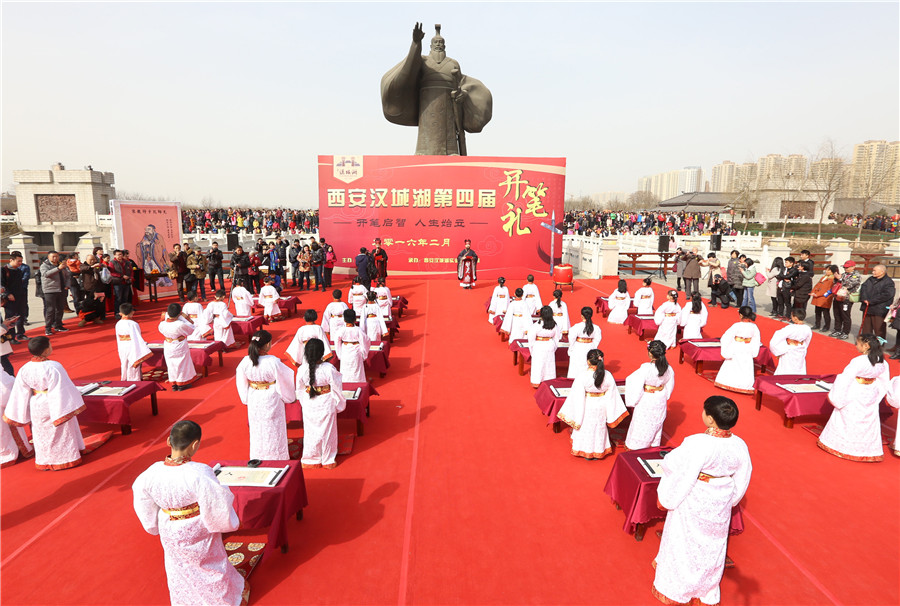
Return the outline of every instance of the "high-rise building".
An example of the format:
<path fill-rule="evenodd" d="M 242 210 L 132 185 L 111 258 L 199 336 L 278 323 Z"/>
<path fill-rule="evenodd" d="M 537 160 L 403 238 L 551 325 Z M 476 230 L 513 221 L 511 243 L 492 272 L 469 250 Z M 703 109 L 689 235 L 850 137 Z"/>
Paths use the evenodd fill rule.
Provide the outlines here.
<path fill-rule="evenodd" d="M 638 182 L 638 191 L 650 191 L 661 200 L 672 198 L 683 193 L 701 192 L 702 178 L 702 168 L 693 166 L 640 178 Z"/>
<path fill-rule="evenodd" d="M 710 186 L 712 192 L 734 192 L 734 187 L 735 173 L 737 165 L 734 162 L 726 160 L 720 164 L 713 166 L 711 173 Z"/>
<path fill-rule="evenodd" d="M 854 147 L 853 157 L 850 173 L 848 193 L 850 198 L 871 199 L 876 203 L 894 205 L 900 204 L 900 141 L 888 142 L 884 140 L 869 140 Z"/>
<path fill-rule="evenodd" d="M 601 208 L 621 208 L 627 200 L 629 193 L 620 191 L 608 191 L 591 195 L 592 201 Z"/>
<path fill-rule="evenodd" d="M 754 162 L 749 162 L 736 166 L 734 176 L 733 187 L 733 191 L 739 191 L 748 187 L 754 187 L 756 182 L 758 171 L 758 164 Z"/>

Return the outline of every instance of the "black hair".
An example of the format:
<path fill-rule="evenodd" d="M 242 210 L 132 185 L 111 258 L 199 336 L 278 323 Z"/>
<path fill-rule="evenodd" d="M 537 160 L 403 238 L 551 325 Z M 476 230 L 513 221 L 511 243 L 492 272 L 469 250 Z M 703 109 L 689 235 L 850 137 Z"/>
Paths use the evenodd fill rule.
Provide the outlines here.
<path fill-rule="evenodd" d="M 691 311 L 692 313 L 697 314 L 701 313 L 702 307 L 702 298 L 700 293 L 695 291 L 691 295 L 691 302 L 692 306 Z"/>
<path fill-rule="evenodd" d="M 43 335 L 41 336 L 32 337 L 28 342 L 28 350 L 31 355 L 36 356 L 42 355 L 50 346 L 50 341 L 48 337 Z"/>
<path fill-rule="evenodd" d="M 711 253 L 708 253 L 707 258 L 716 258 L 717 255 L 713 252 L 709 252 Z"/>
<path fill-rule="evenodd" d="M 662 377 L 665 374 L 669 367 L 666 357 L 667 346 L 661 340 L 653 340 L 648 345 L 648 351 L 653 358 L 658 372 L 658 376 Z"/>
<path fill-rule="evenodd" d="M 521 298 L 524 294 L 524 292 L 522 288 L 517 288 L 514 293 L 516 297 Z"/>
<path fill-rule="evenodd" d="M 332 294 L 334 299 L 340 300 L 342 297 L 342 291 L 339 289 L 335 289 Z"/>
<path fill-rule="evenodd" d="M 534 276 L 530 274 L 527 276 L 527 280 L 529 283 L 533 283 L 534 279 Z"/>
<path fill-rule="evenodd" d="M 376 300 L 377 294 L 374 290 L 369 290 L 366 295 L 369 302 L 372 302 Z"/>
<path fill-rule="evenodd" d="M 545 329 L 550 330 L 556 327 L 556 322 L 555 322 L 552 310 L 549 306 L 543 306 L 540 310 L 540 316 L 542 323 L 542 327 Z"/>
<path fill-rule="evenodd" d="M 559 309 L 563 308 L 562 307 L 562 298 L 563 294 L 561 290 L 559 289 L 555 289 L 552 294 L 555 299 L 556 299 L 557 307 Z"/>
<path fill-rule="evenodd" d="M 757 315 L 752 309 L 751 307 L 747 306 L 741 306 L 739 309 L 739 314 L 741 319 L 748 319 L 755 322 Z"/>
<path fill-rule="evenodd" d="M 703 405 L 704 411 L 708 416 L 712 417 L 719 429 L 724 430 L 730 430 L 737 423 L 739 412 L 737 405 L 732 399 L 721 395 L 714 395 L 709 397 L 705 400 Z"/>
<path fill-rule="evenodd" d="M 181 314 L 182 310 L 182 306 L 177 303 L 170 303 L 167 308 L 167 315 L 171 318 L 177 318 Z"/>
<path fill-rule="evenodd" d="M 197 296 L 196 291 L 192 290 L 187 290 L 189 291 L 185 294 L 185 298 L 189 301 L 195 301 Z"/>
<path fill-rule="evenodd" d="M 10 259 L 21 258 L 23 258 L 22 252 L 18 251 L 12 251 L 10 254 Z"/>
<path fill-rule="evenodd" d="M 200 425 L 193 421 L 189 420 L 182 420 L 175 423 L 170 431 L 169 442 L 172 448 L 179 451 L 183 450 L 188 447 L 192 443 L 201 439 L 202 435 L 202 431 Z"/>
<path fill-rule="evenodd" d="M 840 268 L 836 265 L 830 265 L 826 268 L 833 273 L 831 274 L 835 274 L 839 275 L 840 273 Z"/>
<path fill-rule="evenodd" d="M 130 303 L 122 303 L 119 307 L 119 311 L 121 315 L 131 315 L 134 311 L 134 306 Z"/>
<path fill-rule="evenodd" d="M 870 364 L 875 365 L 884 361 L 883 349 L 880 340 L 874 334 L 866 333 L 858 336 L 857 340 L 869 344 L 869 350 L 867 354 Z"/>
<path fill-rule="evenodd" d="M 617 290 L 621 293 L 627 293 L 627 284 L 625 280 L 621 278 L 618 282 Z"/>
<path fill-rule="evenodd" d="M 315 322 L 318 317 L 316 310 L 312 309 L 308 309 L 304 314 L 304 321 L 309 322 Z"/>
<path fill-rule="evenodd" d="M 805 271 L 809 272 L 813 270 L 814 265 L 812 261 L 813 260 L 806 259 L 808 260 L 802 260 L 799 262 L 799 266 Z"/>
<path fill-rule="evenodd" d="M 591 349 L 587 354 L 587 361 L 590 366 L 595 366 L 596 368 L 593 374 L 594 384 L 595 388 L 600 388 L 605 378 L 606 373 L 604 363 L 604 355 L 602 351 L 598 349 Z"/>
<path fill-rule="evenodd" d="M 800 254 L 804 254 L 808 256 L 811 256 L 811 254 L 810 250 L 806 249 L 804 249 L 800 251 Z"/>
<path fill-rule="evenodd" d="M 505 277 L 501 276 L 499 277 L 498 278 L 498 282 L 501 286 L 502 285 L 504 284 L 506 280 Z"/>
<path fill-rule="evenodd" d="M 219 289 L 215 291 L 214 296 L 217 298 L 224 298 L 226 295 L 226 291 L 223 289 Z"/>
<path fill-rule="evenodd" d="M 257 366 L 261 352 L 265 346 L 271 343 L 272 337 L 268 331 L 260 329 L 250 339 L 248 345 L 248 354 L 254 367 Z"/>
<path fill-rule="evenodd" d="M 363 254 L 367 252 L 367 251 L 366 247 L 361 247 L 359 252 Z"/>
<path fill-rule="evenodd" d="M 309 398 L 314 398 L 318 395 L 318 391 L 315 387 L 315 376 L 318 365 L 321 363 L 325 351 L 323 341 L 317 338 L 311 338 L 306 344 L 304 348 L 304 357 L 309 367 Z"/>
<path fill-rule="evenodd" d="M 645 277 L 643 280 L 643 284 L 648 287 L 652 284 L 652 279 L 649 277 Z"/>
<path fill-rule="evenodd" d="M 731 255 L 740 255 L 740 251 L 733 249 L 730 254 Z"/>
<path fill-rule="evenodd" d="M 584 331 L 588 336 L 592 335 L 594 329 L 594 325 L 592 322 L 593 308 L 586 306 L 581 309 L 581 314 L 584 320 L 585 326 Z"/>
<path fill-rule="evenodd" d="M 780 257 L 775 257 L 772 262 L 771 268 L 774 269 L 783 270 L 784 268 L 784 260 Z"/>
<path fill-rule="evenodd" d="M 355 310 L 351 309 L 347 309 L 343 311 L 343 318 L 344 322 L 348 324 L 352 324 L 356 322 L 357 318 Z"/>
<path fill-rule="evenodd" d="M 793 256 L 789 256 L 784 258 L 784 262 L 789 262 L 792 264 L 793 264 L 797 261 L 796 260 Z"/>
<path fill-rule="evenodd" d="M 753 266 L 754 262 L 751 258 L 747 257 L 746 259 L 745 257 L 745 264 L 746 264 L 748 268 L 752 266 Z"/>
<path fill-rule="evenodd" d="M 791 310 L 791 315 L 801 321 L 805 320 L 807 314 L 805 309 L 801 308 L 795 308 Z"/>

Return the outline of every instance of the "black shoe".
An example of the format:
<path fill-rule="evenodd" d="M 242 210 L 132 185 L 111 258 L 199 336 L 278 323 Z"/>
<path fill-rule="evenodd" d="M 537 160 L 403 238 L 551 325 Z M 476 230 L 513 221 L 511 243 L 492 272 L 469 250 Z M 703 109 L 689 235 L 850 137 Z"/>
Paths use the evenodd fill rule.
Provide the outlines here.
<path fill-rule="evenodd" d="M 900 351 L 895 351 L 890 357 L 890 359 L 899 360 L 900 360 Z"/>
<path fill-rule="evenodd" d="M 191 386 L 191 384 L 186 384 L 181 386 L 180 385 L 180 390 L 183 391 L 189 389 Z"/>
<path fill-rule="evenodd" d="M 53 332 L 51 329 L 46 329 L 45 331 L 45 335 L 48 336 L 52 336 Z"/>
<path fill-rule="evenodd" d="M 820 332 L 825 333 L 829 333 L 830 329 L 830 327 L 823 327 Z"/>
<path fill-rule="evenodd" d="M 181 391 L 181 386 L 177 385 L 172 385 L 171 389 L 173 390 L 171 391 Z"/>
<path fill-rule="evenodd" d="M 835 330 L 828 335 L 831 337 L 837 337 L 842 333 L 839 331 Z"/>
<path fill-rule="evenodd" d="M 68 329 L 64 327 L 57 327 L 59 328 L 54 328 L 54 331 L 57 332 L 68 332 L 69 329 Z"/>
<path fill-rule="evenodd" d="M 837 338 L 841 340 L 847 340 L 849 336 L 847 333 L 841 333 L 835 338 Z"/>

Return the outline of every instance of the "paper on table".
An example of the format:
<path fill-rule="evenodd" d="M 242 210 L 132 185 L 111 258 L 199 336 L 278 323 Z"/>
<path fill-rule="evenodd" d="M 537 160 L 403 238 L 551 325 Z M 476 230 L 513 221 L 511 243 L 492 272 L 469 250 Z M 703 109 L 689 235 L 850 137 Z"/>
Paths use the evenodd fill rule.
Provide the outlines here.
<path fill-rule="evenodd" d="M 115 397 L 124 395 L 137 387 L 134 383 L 133 385 L 117 387 L 105 386 L 100 387 L 86 395 L 90 397 L 91 396 L 99 397 L 104 396 L 113 396 Z"/>
<path fill-rule="evenodd" d="M 374 345 L 370 345 L 370 350 L 373 351 L 383 351 L 385 345 L 381 344 L 376 344 Z"/>
<path fill-rule="evenodd" d="M 643 320 L 650 320 L 654 319 L 654 316 L 650 315 L 640 315 L 636 314 L 636 317 Z"/>
<path fill-rule="evenodd" d="M 795 384 L 777 383 L 775 385 L 794 394 L 811 393 L 825 393 L 831 390 L 823 387 L 815 383 Z"/>
<path fill-rule="evenodd" d="M 217 465 L 214 469 L 221 484 L 227 486 L 268 487 L 277 485 L 278 481 L 289 468 L 289 466 L 282 468 L 260 467 L 254 468 L 238 466 L 229 466 L 221 467 Z"/>
<path fill-rule="evenodd" d="M 706 348 L 717 348 L 721 347 L 721 341 L 702 341 L 704 342 L 696 341 L 686 341 L 690 344 L 697 347 Z"/>
<path fill-rule="evenodd" d="M 626 392 L 626 386 L 624 385 L 617 385 L 617 388 L 620 394 L 620 395 L 624 396 Z"/>
<path fill-rule="evenodd" d="M 100 384 L 96 382 L 93 382 L 86 385 L 81 386 L 77 386 L 77 390 L 78 389 L 82 395 L 86 395 L 87 393 L 91 392 L 96 389 L 99 388 Z"/>
<path fill-rule="evenodd" d="M 526 340 L 516 340 L 515 342 L 519 347 L 530 348 L 530 343 Z"/>
<path fill-rule="evenodd" d="M 160 342 L 148 342 L 147 344 L 148 348 L 153 349 L 163 349 L 164 347 L 164 343 Z"/>
<path fill-rule="evenodd" d="M 556 386 L 551 386 L 551 390 L 556 397 L 567 397 L 572 389 L 568 387 L 561 387 L 557 388 Z"/>
<path fill-rule="evenodd" d="M 343 390 L 344 397 L 348 400 L 356 400 L 360 398 L 361 392 L 361 388 L 357 388 L 354 390 Z"/>
<path fill-rule="evenodd" d="M 233 317 L 233 321 L 248 321 L 252 319 L 252 316 L 247 316 L 249 317 Z"/>
<path fill-rule="evenodd" d="M 818 385 L 824 389 L 824 390 L 829 391 L 833 388 L 834 384 L 833 382 L 828 382 L 820 380 L 816 381 L 816 385 Z"/>
<path fill-rule="evenodd" d="M 215 343 L 213 342 L 199 342 L 193 341 L 195 342 L 189 342 L 189 348 L 196 349 L 205 349 L 209 347 Z"/>
<path fill-rule="evenodd" d="M 663 474 L 661 466 L 662 459 L 646 459 L 638 457 L 638 461 L 650 477 L 655 478 L 660 478 Z"/>

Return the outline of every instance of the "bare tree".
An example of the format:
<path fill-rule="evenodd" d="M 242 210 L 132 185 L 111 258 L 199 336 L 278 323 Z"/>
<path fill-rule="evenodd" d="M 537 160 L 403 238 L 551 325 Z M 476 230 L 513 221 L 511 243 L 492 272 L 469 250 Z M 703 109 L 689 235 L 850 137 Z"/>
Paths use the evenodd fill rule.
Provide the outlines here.
<path fill-rule="evenodd" d="M 793 172 L 783 167 L 769 175 L 769 181 L 778 188 L 781 200 L 781 206 L 779 211 L 783 216 L 782 237 L 785 236 L 787 224 L 791 216 L 791 212 L 794 208 L 794 203 L 803 198 L 804 192 L 807 188 L 808 178 L 805 172 L 801 173 Z"/>
<path fill-rule="evenodd" d="M 898 167 L 898 154 L 891 154 L 887 156 L 877 157 L 859 172 L 854 172 L 852 186 L 854 195 L 858 196 L 861 202 L 861 218 L 859 222 L 857 237 L 857 242 L 861 241 L 861 233 L 869 212 L 875 200 L 883 193 L 891 190 L 900 176 L 900 167 Z"/>
<path fill-rule="evenodd" d="M 816 196 L 816 204 L 819 217 L 817 233 L 817 241 L 821 238 L 822 227 L 826 212 L 830 205 L 832 209 L 835 200 L 845 186 L 846 166 L 846 160 L 841 154 L 833 140 L 828 139 L 821 146 L 810 164 L 809 182 L 810 188 Z"/>
<path fill-rule="evenodd" d="M 758 175 L 752 174 L 735 181 L 735 186 L 734 211 L 742 213 L 744 217 L 744 225 L 743 230 L 747 231 L 750 218 L 757 208 L 760 200 L 760 188 L 762 179 L 760 179 Z"/>
<path fill-rule="evenodd" d="M 116 198 L 120 200 L 133 201 L 173 201 L 172 197 L 168 196 L 150 195 L 139 192 L 122 191 L 118 191 Z"/>
<path fill-rule="evenodd" d="M 629 194 L 626 200 L 626 205 L 636 210 L 647 210 L 655 208 L 659 204 L 660 200 L 653 192 L 639 190 Z"/>
<path fill-rule="evenodd" d="M 569 195 L 569 197 L 565 199 L 564 208 L 566 211 L 575 210 L 584 210 L 596 206 L 590 196 L 585 195 L 579 196 Z"/>

